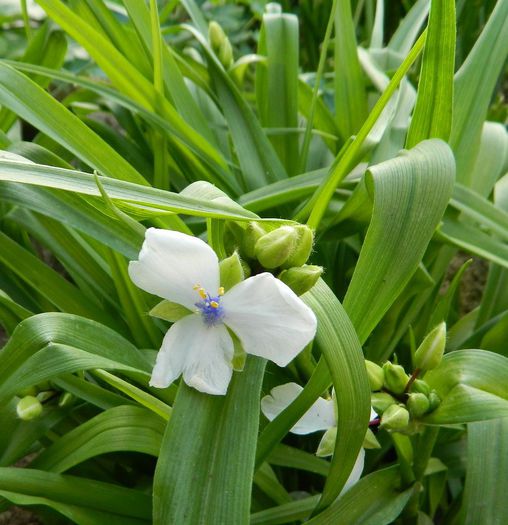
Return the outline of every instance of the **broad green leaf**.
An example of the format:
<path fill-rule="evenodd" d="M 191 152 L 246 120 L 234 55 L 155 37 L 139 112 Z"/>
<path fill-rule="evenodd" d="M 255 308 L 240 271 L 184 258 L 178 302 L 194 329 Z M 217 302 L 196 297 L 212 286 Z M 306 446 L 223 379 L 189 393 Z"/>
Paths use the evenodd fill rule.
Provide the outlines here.
<path fill-rule="evenodd" d="M 335 74 L 334 78 L 335 86 L 335 108 L 337 124 L 343 138 L 349 137 L 358 133 L 367 116 L 367 100 L 364 81 L 358 58 L 356 38 L 351 10 L 351 0 L 337 0 L 337 8 L 335 12 L 335 21 L 334 56 Z"/>
<path fill-rule="evenodd" d="M 150 364 L 134 346 L 114 331 L 93 321 L 69 314 L 59 313 L 44 313 L 29 318 L 21 322 L 7 343 L 0 352 L 0 367 L 2 371 L 0 378 L 0 397 L 5 401 L 21 389 L 33 385 L 63 373 L 89 368 L 109 368 L 142 372 L 147 375 L 150 370 Z"/>
<path fill-rule="evenodd" d="M 299 60 L 298 45 L 299 41 L 298 20 L 295 15 L 278 13 L 271 11 L 264 14 L 258 47 L 258 54 L 266 56 L 266 60 L 257 65 L 256 74 L 256 96 L 261 125 L 265 128 L 298 128 L 298 66 Z M 296 175 L 299 151 L 298 144 L 298 136 L 292 132 L 281 135 L 269 137 L 274 147 L 289 176 Z"/>
<path fill-rule="evenodd" d="M 448 203 L 452 190 L 455 170 L 454 159 L 448 146 L 440 140 L 433 139 L 422 143 L 398 157 L 378 165 L 370 167 L 365 179 L 367 190 L 373 200 L 372 217 L 351 282 L 344 299 L 344 306 L 355 326 L 361 342 L 365 340 L 397 297 L 416 270 Z M 344 218 L 349 214 L 346 205 L 338 216 Z M 366 196 L 361 187 L 357 190 L 360 200 Z"/>
<path fill-rule="evenodd" d="M 200 393 L 181 382 L 174 405 L 172 415 L 164 436 L 154 481 L 154 525 L 165 525 L 169 523 L 205 523 L 209 525 L 236 525 L 248 523 L 259 418 L 259 399 L 265 361 L 251 356 L 243 372 L 234 374 L 226 396 L 214 396 Z M 195 476 L 198 472 L 206 475 Z"/>
<path fill-rule="evenodd" d="M 508 3 L 503 0 L 498 0 L 496 6 L 475 45 L 456 75 L 452 131 L 450 137 L 450 144 L 454 151 L 457 163 L 457 180 L 467 186 L 471 185 L 471 176 L 480 143 L 481 132 L 493 91 L 508 54 L 508 47 L 506 43 L 508 39 Z"/>
<path fill-rule="evenodd" d="M 65 510 L 64 514 L 81 524 L 90 525 L 100 523 L 137 523 L 132 519 L 137 517 L 138 523 L 149 520 L 151 513 L 150 496 L 140 491 L 126 488 L 120 486 L 79 477 L 58 474 L 32 469 L 8 468 L 0 468 L 0 494 L 15 503 L 28 504 L 43 504 L 52 506 L 59 511 Z M 79 509 L 77 516 L 72 513 L 74 506 Z M 44 497 L 41 497 L 41 487 L 44 487 Z M 101 521 L 92 521 L 93 516 Z"/>
<path fill-rule="evenodd" d="M 425 417 L 423 421 L 433 424 L 449 424 L 462 423 L 508 417 L 508 386 L 506 379 L 508 372 L 508 358 L 488 351 L 471 349 L 455 351 L 445 355 L 441 366 L 425 374 L 425 380 L 431 387 L 436 389 L 442 401 L 438 409 Z"/>
<path fill-rule="evenodd" d="M 306 523 L 314 525 L 388 525 L 396 520 L 415 491 L 413 486 L 401 492 L 400 488 L 400 481 L 397 467 L 392 467 L 377 471 L 363 478 L 344 494 L 331 506 Z"/>
<path fill-rule="evenodd" d="M 334 453 L 320 503 L 318 508 L 324 508 L 334 501 L 347 480 L 362 446 L 369 420 L 370 408 L 370 391 L 361 346 L 352 324 L 344 309 L 328 286 L 320 279 L 313 289 L 302 297 L 315 313 L 318 320 L 318 329 L 316 339 L 328 367 L 336 395 L 337 420 L 338 424 Z"/>
<path fill-rule="evenodd" d="M 455 40 L 456 36 L 455 21 L 455 0 L 433 0 L 431 4 L 427 34 L 423 56 L 416 104 L 406 142 L 406 148 L 411 148 L 423 140 L 431 138 L 439 138 L 447 142 L 449 137 L 452 124 L 453 90 L 454 65 L 455 61 Z"/>
<path fill-rule="evenodd" d="M 140 209 L 148 211 L 183 213 L 188 213 L 192 215 L 219 218 L 233 218 L 238 220 L 257 219 L 256 215 L 245 210 L 240 214 L 238 206 L 209 202 L 183 196 L 170 192 L 127 182 L 102 177 L 101 182 L 107 194 L 112 200 L 131 204 L 128 209 Z M 0 161 L 0 179 L 15 182 L 20 182 L 69 191 L 92 196 L 102 196 L 93 175 L 81 172 L 31 164 L 21 164 L 17 162 Z"/>
<path fill-rule="evenodd" d="M 465 525 L 490 524 L 502 524 L 508 520 L 508 501 L 505 494 L 508 489 L 508 480 L 504 474 L 508 468 L 508 418 L 472 423 L 468 424 L 467 447 L 468 454 L 466 480 L 462 508 Z"/>
<path fill-rule="evenodd" d="M 430 5 L 430 0 L 417 0 L 413 6 L 402 20 L 388 43 L 388 48 L 392 49 L 404 56 L 409 52 L 415 41 L 428 14 Z"/>
<path fill-rule="evenodd" d="M 145 409 L 132 406 L 120 406 L 105 411 L 83 423 L 54 442 L 40 453 L 30 466 L 36 469 L 61 473 L 93 457 L 108 453 L 125 451 L 136 452 L 157 456 L 159 451 L 165 424 L 164 420 Z"/>

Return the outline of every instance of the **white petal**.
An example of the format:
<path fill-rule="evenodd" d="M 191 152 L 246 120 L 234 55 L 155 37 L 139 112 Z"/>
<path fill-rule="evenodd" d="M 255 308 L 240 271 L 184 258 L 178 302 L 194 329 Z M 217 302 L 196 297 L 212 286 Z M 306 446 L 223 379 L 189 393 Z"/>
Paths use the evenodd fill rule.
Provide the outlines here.
<path fill-rule="evenodd" d="M 200 239 L 179 232 L 153 228 L 149 228 L 145 234 L 145 238 L 138 261 L 131 261 L 129 265 L 129 274 L 133 282 L 139 287 L 151 293 L 180 304 L 190 309 L 195 309 L 195 303 L 201 299 L 193 287 L 198 284 L 213 296 L 217 294 L 219 285 L 219 274 L 218 259 L 213 249 Z"/>
<path fill-rule="evenodd" d="M 158 354 L 155 366 L 153 370 L 150 385 L 161 388 L 167 387 L 182 373 L 187 384 L 202 392 L 217 395 L 225 394 L 232 375 L 230 364 L 233 354 L 233 343 L 224 325 L 206 326 L 199 315 L 190 315 L 173 324 L 164 338 L 161 349 Z"/>
<path fill-rule="evenodd" d="M 341 495 L 352 487 L 356 483 L 358 482 L 361 477 L 364 467 L 365 453 L 365 449 L 361 448 L 355 463 L 353 469 L 348 478 L 341 492 Z"/>
<path fill-rule="evenodd" d="M 244 349 L 248 353 L 268 359 L 280 366 L 285 366 L 314 338 L 317 325 L 317 320 L 312 310 L 300 300 L 289 287 L 268 273 L 262 273 L 239 283 L 226 293 L 222 299 L 225 315 L 224 321 L 240 339 Z"/>
<path fill-rule="evenodd" d="M 336 425 L 334 409 L 332 400 L 327 400 L 320 397 L 291 429 L 292 433 L 303 435 L 322 430 L 326 430 Z M 288 406 L 293 402 L 303 389 L 301 386 L 295 383 L 289 383 L 272 388 L 270 395 L 264 397 L 261 401 L 261 409 L 263 413 L 270 421 L 274 419 Z"/>
<path fill-rule="evenodd" d="M 378 415 L 372 407 L 371 406 L 370 419 L 369 421 L 371 421 L 375 420 L 378 416 Z"/>

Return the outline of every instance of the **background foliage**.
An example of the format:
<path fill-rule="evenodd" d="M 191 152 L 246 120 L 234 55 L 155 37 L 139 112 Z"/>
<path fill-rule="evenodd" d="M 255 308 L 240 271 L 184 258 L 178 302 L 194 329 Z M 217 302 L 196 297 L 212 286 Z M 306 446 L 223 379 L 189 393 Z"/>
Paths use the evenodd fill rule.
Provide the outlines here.
<path fill-rule="evenodd" d="M 0 510 L 15 504 L 32 508 L 45 523 L 112 524 L 170 523 L 265 524 L 291 523 L 336 524 L 440 523 L 455 524 L 505 523 L 508 519 L 506 464 L 508 403 L 508 148 L 505 62 L 508 51 L 508 5 L 506 1 L 425 0 L 394 2 L 359 0 L 257 2 L 98 0 L 38 0 L 38 7 L 30 2 L 2 2 L 0 13 L 0 321 L 7 337 L 0 358 Z M 323 279 L 302 298 L 315 310 L 319 325 L 316 343 L 284 370 L 252 358 L 242 374 L 236 374 L 225 399 L 206 396 L 177 383 L 162 391 L 146 386 L 166 325 L 146 315 L 157 299 L 135 288 L 127 274 L 127 261 L 136 258 L 148 225 L 193 234 L 222 233 L 225 224 L 261 218 L 299 220 L 317 230 L 312 263 L 326 267 Z M 447 352 L 441 366 L 425 377 L 443 400 L 439 408 L 420 422 L 420 434 L 376 433 L 382 448 L 368 451 L 364 479 L 338 498 L 363 443 L 370 397 L 363 356 L 380 364 L 390 358 L 411 370 L 414 351 L 432 327 L 444 320 L 448 325 Z M 315 458 L 316 436 L 296 437 L 287 433 L 309 406 L 333 385 L 337 394 L 338 432 L 332 461 Z M 304 385 L 303 393 L 272 423 L 259 414 L 259 399 L 275 385 L 291 381 Z M 457 269 L 458 252 L 485 262 L 488 272 L 481 300 L 465 305 L 459 297 L 469 261 Z M 25 422 L 16 415 L 17 402 L 26 394 L 36 394 L 44 405 L 41 417 Z M 226 32 L 216 42 L 208 36 L 208 22 L 217 21 Z M 26 469 L 14 466 L 27 455 L 31 461 Z"/>

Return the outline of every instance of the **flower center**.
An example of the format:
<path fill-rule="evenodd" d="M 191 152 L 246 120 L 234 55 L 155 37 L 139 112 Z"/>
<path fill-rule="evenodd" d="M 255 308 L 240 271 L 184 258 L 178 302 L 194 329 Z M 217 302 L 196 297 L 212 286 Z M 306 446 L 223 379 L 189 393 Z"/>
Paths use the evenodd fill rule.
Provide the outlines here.
<path fill-rule="evenodd" d="M 202 316 L 205 325 L 209 326 L 213 326 L 221 322 L 225 314 L 221 302 L 221 298 L 224 293 L 224 288 L 220 286 L 217 297 L 212 296 L 203 288 L 198 283 L 193 287 L 198 293 L 201 299 L 200 301 L 195 303 L 195 305 L 198 309 L 198 311 Z"/>

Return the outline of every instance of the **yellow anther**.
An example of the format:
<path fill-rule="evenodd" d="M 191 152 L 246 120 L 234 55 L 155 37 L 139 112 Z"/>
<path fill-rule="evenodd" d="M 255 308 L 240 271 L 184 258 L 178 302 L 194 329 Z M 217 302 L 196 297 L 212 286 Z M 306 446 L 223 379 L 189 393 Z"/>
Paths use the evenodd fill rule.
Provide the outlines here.
<path fill-rule="evenodd" d="M 215 301 L 211 301 L 210 304 L 211 307 L 215 309 L 219 307 L 219 303 Z"/>
<path fill-rule="evenodd" d="M 193 287 L 194 290 L 199 290 L 201 287 L 201 285 L 199 284 L 195 284 Z"/>
<path fill-rule="evenodd" d="M 224 287 L 219 287 L 218 291 L 218 295 L 221 296 L 223 296 L 225 292 Z"/>
<path fill-rule="evenodd" d="M 198 292 L 200 296 L 202 299 L 206 299 L 207 297 L 205 289 L 201 287 L 201 288 L 198 289 Z"/>

